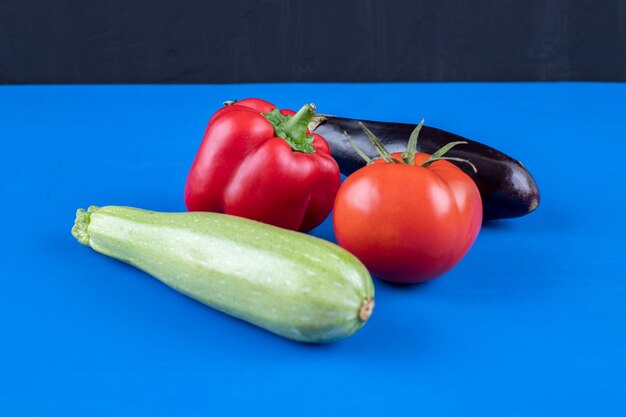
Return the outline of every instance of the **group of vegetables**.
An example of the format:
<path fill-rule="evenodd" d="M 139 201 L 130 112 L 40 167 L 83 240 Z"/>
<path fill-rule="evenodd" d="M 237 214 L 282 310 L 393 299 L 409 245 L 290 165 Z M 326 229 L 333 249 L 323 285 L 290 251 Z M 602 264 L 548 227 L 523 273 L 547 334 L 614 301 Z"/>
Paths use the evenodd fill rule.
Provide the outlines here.
<path fill-rule="evenodd" d="M 363 122 L 315 114 L 315 106 L 307 103 L 298 112 L 279 110 L 269 102 L 257 98 L 228 103 L 211 117 L 185 186 L 186 213 L 160 213 L 127 207 L 106 206 L 78 210 L 72 233 L 79 241 L 99 252 L 134 265 L 181 292 L 219 310 L 296 341 L 327 342 L 351 335 L 367 321 L 374 309 L 374 286 L 369 272 L 384 280 L 407 284 L 427 281 L 443 274 L 459 262 L 474 243 L 484 219 L 518 217 L 536 209 L 540 195 L 533 178 L 519 162 L 489 147 L 434 128 L 391 123 Z M 304 233 L 321 224 L 331 212 L 337 245 Z M 340 171 L 349 176 L 341 184 Z"/>

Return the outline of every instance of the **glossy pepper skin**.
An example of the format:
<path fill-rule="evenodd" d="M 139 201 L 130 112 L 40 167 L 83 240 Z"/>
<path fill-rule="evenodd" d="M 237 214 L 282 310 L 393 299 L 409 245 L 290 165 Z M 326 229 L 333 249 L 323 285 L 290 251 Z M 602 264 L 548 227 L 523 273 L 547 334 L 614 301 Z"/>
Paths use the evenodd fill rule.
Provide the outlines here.
<path fill-rule="evenodd" d="M 231 103 L 214 114 L 209 121 L 201 144 L 187 178 L 184 198 L 188 210 L 216 212 L 239 216 L 293 230 L 309 231 L 320 224 L 328 215 L 332 209 L 340 181 L 339 167 L 330 154 L 329 146 L 321 136 L 309 132 L 307 126 L 314 115 L 314 106 L 306 105 L 297 113 L 290 110 L 277 110 L 273 104 L 263 100 L 251 98 Z"/>

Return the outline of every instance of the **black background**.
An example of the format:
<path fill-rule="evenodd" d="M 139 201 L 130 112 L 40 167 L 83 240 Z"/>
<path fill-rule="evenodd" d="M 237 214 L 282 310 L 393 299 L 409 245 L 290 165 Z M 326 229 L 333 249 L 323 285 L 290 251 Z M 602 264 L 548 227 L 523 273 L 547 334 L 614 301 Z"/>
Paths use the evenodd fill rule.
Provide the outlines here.
<path fill-rule="evenodd" d="M 0 83 L 201 83 L 317 81 L 470 81 L 573 80 L 626 81 L 626 0 L 518 0 L 320 1 L 102 0 L 98 1 L 44 0 L 0 0 Z"/>

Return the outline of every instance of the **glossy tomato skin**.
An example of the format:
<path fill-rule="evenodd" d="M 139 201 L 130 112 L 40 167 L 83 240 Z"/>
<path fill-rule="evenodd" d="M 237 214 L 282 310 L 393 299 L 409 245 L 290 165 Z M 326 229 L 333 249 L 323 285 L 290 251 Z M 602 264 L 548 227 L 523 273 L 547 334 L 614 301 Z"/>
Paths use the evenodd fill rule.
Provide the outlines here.
<path fill-rule="evenodd" d="M 398 283 L 414 283 L 428 281 L 445 273 L 460 261 L 475 241 L 482 223 L 482 205 L 479 191 L 470 177 L 448 161 L 442 160 L 436 161 L 426 168 L 419 166 L 430 155 L 418 153 L 415 157 L 415 165 L 388 163 L 380 160 L 360 169 L 347 178 L 338 191 L 333 214 L 333 223 L 338 243 L 359 258 L 373 274 L 382 279 Z M 398 160 L 402 154 L 392 154 Z"/>

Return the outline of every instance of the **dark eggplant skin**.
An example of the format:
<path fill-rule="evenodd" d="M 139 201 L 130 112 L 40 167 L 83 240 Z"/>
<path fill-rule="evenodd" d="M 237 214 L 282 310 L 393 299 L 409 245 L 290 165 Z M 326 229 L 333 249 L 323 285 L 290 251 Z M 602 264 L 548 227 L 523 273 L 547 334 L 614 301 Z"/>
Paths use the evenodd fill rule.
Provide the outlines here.
<path fill-rule="evenodd" d="M 530 213 L 538 207 L 540 200 L 539 190 L 533 177 L 521 162 L 489 146 L 434 127 L 423 126 L 418 137 L 417 151 L 431 154 L 448 143 L 458 141 L 468 142 L 455 146 L 445 155 L 469 160 L 477 167 L 477 174 L 473 171 L 470 165 L 462 162 L 451 161 L 471 177 L 477 185 L 482 198 L 484 220 L 492 220 L 521 217 Z M 318 115 L 316 119 L 309 125 L 309 129 L 326 139 L 342 173 L 348 175 L 366 165 L 365 161 L 358 155 L 344 136 L 344 131 L 350 136 L 355 145 L 371 158 L 379 157 L 359 124 L 360 121 L 377 136 L 390 153 L 405 152 L 409 137 L 415 126 L 410 124 L 359 120 L 332 116 Z"/>

